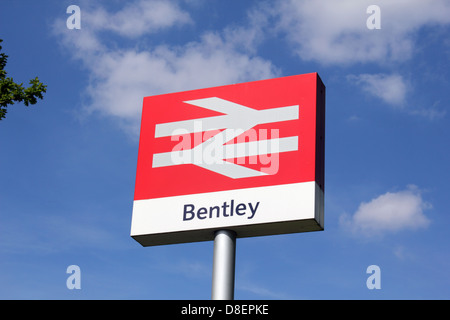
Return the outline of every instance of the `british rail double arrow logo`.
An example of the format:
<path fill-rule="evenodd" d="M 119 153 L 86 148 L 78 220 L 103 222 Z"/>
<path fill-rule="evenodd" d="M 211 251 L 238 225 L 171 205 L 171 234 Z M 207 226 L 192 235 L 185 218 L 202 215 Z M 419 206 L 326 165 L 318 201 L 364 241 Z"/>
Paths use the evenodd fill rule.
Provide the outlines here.
<path fill-rule="evenodd" d="M 258 125 L 299 119 L 299 105 L 287 106 L 261 110 L 257 110 L 234 102 L 215 97 L 184 101 L 185 103 L 218 112 L 223 115 L 157 124 L 155 130 L 155 138 L 169 137 L 173 140 L 183 140 L 169 152 L 153 154 L 152 168 L 173 166 L 187 164 L 191 164 L 227 177 L 234 179 L 262 176 L 276 173 L 277 170 L 270 173 L 260 171 L 241 165 L 239 159 L 246 157 L 255 157 L 298 150 L 298 136 L 292 136 L 279 138 L 278 129 L 271 129 L 271 134 L 269 139 L 266 129 L 261 129 L 257 132 L 254 128 Z M 191 143 L 190 134 L 209 132 L 209 136 L 196 143 Z M 239 137 L 254 137 L 247 142 Z M 237 143 L 232 143 L 236 137 Z"/>

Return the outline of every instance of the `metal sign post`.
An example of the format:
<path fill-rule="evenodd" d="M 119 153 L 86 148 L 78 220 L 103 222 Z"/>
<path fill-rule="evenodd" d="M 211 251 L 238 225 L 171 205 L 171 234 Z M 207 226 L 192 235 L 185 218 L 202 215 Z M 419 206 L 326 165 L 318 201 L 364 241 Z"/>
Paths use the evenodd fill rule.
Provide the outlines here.
<path fill-rule="evenodd" d="M 226 230 L 220 230 L 215 232 L 214 239 L 213 267 L 212 280 L 212 294 L 211 296 L 212 300 L 233 300 L 234 298 L 235 263 L 236 239 L 236 234 L 234 231 Z"/>

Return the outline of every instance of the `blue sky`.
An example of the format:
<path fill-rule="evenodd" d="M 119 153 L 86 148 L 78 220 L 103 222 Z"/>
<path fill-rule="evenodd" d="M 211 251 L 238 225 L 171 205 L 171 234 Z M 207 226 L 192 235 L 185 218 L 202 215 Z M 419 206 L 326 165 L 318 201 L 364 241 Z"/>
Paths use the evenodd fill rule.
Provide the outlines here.
<path fill-rule="evenodd" d="M 0 36 L 4 52 L 10 56 L 5 70 L 17 82 L 26 82 L 37 75 L 49 87 L 43 100 L 28 108 L 20 104 L 9 107 L 6 119 L 0 121 L 0 299 L 210 299 L 213 242 L 207 242 L 143 248 L 129 236 L 137 156 L 140 113 L 144 96 L 318 71 L 327 89 L 326 108 L 325 231 L 297 234 L 237 239 L 235 299 L 450 299 L 449 200 L 450 127 L 449 112 L 450 3 L 444 0 L 314 1 L 224 1 L 214 0 L 144 1 L 21 1 L 3 0 L 0 6 Z M 74 4 L 81 8 L 81 30 L 66 28 L 67 7 Z M 68 265 L 79 265 L 81 272 L 81 290 L 66 288 Z M 368 290 L 366 268 L 376 264 L 381 270 L 381 289 Z M 381 29 L 367 29 L 367 6 L 374 4 L 380 7 Z"/>

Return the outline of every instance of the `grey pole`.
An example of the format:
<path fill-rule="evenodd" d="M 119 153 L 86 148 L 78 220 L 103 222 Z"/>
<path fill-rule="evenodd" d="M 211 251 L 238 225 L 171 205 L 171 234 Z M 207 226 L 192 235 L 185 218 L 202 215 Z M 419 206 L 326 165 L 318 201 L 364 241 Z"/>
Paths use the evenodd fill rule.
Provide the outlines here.
<path fill-rule="evenodd" d="M 226 230 L 220 230 L 215 232 L 214 244 L 213 263 L 212 286 L 212 294 L 211 296 L 212 300 L 233 300 L 234 298 L 235 263 L 236 235 L 234 231 Z"/>

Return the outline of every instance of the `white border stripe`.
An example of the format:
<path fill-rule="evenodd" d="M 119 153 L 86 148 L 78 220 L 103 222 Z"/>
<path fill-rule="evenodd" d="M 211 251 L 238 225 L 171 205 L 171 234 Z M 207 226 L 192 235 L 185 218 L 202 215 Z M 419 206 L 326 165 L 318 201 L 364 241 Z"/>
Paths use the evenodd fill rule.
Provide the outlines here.
<path fill-rule="evenodd" d="M 207 193 L 134 201 L 131 231 L 131 236 L 165 233 L 175 233 L 193 230 L 210 229 L 243 226 L 250 227 L 254 224 L 262 224 L 311 219 L 315 219 L 320 226 L 323 222 L 319 212 L 323 212 L 323 200 L 318 193 L 319 188 L 314 181 L 308 182 L 282 185 L 223 191 Z M 195 211 L 202 207 L 209 209 L 214 206 L 222 206 L 225 202 L 229 205 L 232 199 L 235 207 L 242 202 L 247 208 L 246 214 L 225 217 L 221 214 L 219 218 L 215 217 L 202 219 L 195 218 L 187 221 L 183 220 L 184 205 L 191 204 L 195 206 Z M 259 205 L 254 215 L 250 220 L 249 202 L 255 207 L 259 201 Z"/>

